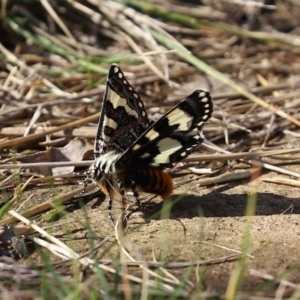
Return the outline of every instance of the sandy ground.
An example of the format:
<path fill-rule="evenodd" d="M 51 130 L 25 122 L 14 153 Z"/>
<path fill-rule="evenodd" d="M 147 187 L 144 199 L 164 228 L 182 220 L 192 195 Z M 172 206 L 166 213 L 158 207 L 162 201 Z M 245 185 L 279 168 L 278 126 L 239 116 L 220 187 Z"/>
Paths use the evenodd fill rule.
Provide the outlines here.
<path fill-rule="evenodd" d="M 291 270 L 300 260 L 299 245 L 300 247 L 299 189 L 287 186 L 267 183 L 261 179 L 279 177 L 277 173 L 266 173 L 254 181 L 242 180 L 216 186 L 204 187 L 197 187 L 197 181 L 176 188 L 173 199 L 177 199 L 181 195 L 181 200 L 176 203 L 169 214 L 159 215 L 148 222 L 144 222 L 146 213 L 137 212 L 132 215 L 128 223 L 126 238 L 130 245 L 132 256 L 138 260 L 152 260 L 153 256 L 158 260 L 162 259 L 171 262 L 209 260 L 224 257 L 235 254 L 234 250 L 239 250 L 249 242 L 249 254 L 245 278 L 241 290 L 248 291 L 252 290 L 265 281 L 253 274 L 253 270 L 274 276 L 287 272 L 284 278 L 298 284 L 300 277 L 300 269 Z M 115 240 L 114 228 L 108 219 L 107 202 L 94 199 L 87 203 L 86 210 L 76 209 L 66 217 L 72 221 L 66 227 L 74 232 L 72 244 L 78 252 L 88 251 L 91 245 L 88 239 L 91 235 L 86 231 L 87 224 L 86 217 L 95 239 L 95 244 L 108 235 L 111 239 L 110 247 L 114 244 Z M 226 289 L 230 275 L 236 264 L 230 261 L 198 268 L 198 272 L 206 288 L 221 291 Z M 249 227 L 245 214 L 248 196 L 256 189 L 257 205 L 256 212 Z M 117 247 L 113 246 L 111 251 L 105 254 L 103 258 L 114 259 L 118 253 Z M 278 286 L 274 284 L 262 289 L 264 294 L 274 294 Z M 156 200 L 151 208 L 153 212 L 158 211 L 161 207 L 162 201 Z M 170 270 L 179 277 L 184 273 L 186 269 Z M 195 272 L 192 272 L 191 280 L 195 280 Z M 115 201 L 113 206 L 117 207 L 119 202 Z M 179 182 L 182 178 L 177 178 L 174 182 Z M 115 209 L 116 216 L 119 211 Z M 103 253 L 102 248 L 99 253 Z"/>

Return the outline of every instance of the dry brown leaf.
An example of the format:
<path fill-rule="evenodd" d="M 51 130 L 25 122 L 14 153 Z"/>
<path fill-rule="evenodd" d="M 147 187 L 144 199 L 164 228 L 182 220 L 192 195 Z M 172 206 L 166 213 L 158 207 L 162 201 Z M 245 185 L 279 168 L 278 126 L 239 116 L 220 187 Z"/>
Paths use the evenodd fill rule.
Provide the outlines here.
<path fill-rule="evenodd" d="M 31 155 L 24 156 L 18 160 L 24 163 L 51 162 L 67 162 L 65 161 L 76 162 L 81 161 L 88 158 L 91 154 L 93 150 L 93 146 L 87 139 L 83 138 L 76 137 L 63 147 L 59 148 L 51 147 L 44 151 L 39 152 Z M 70 173 L 74 171 L 74 166 L 51 167 L 51 163 L 49 166 L 37 167 L 32 167 L 31 169 L 40 174 L 47 176 L 51 176 Z"/>

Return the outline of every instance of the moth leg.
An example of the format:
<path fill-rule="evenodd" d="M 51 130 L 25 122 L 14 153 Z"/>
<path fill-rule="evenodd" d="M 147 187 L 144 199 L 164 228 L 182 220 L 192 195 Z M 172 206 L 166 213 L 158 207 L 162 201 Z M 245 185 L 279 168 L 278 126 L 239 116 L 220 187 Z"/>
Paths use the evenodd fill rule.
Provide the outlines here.
<path fill-rule="evenodd" d="M 120 193 L 122 196 L 122 202 L 124 215 L 123 224 L 125 224 L 125 226 L 123 226 L 124 229 L 127 224 L 127 223 L 130 219 L 131 215 L 137 210 L 136 208 L 134 209 L 131 208 L 132 205 L 129 206 L 129 208 L 124 209 L 125 205 L 125 201 L 123 200 L 126 200 L 124 196 L 125 194 L 124 188 L 122 183 L 119 185 L 120 189 Z M 131 180 L 131 192 L 134 197 L 136 201 L 136 204 L 140 209 L 141 205 L 141 204 L 135 182 L 134 180 Z M 130 212 L 125 214 L 125 210 L 127 211 L 129 210 Z"/>
<path fill-rule="evenodd" d="M 83 195 L 84 194 L 85 194 L 87 186 L 94 181 L 90 176 L 91 172 L 91 170 L 88 170 L 83 173 L 86 175 L 86 178 L 82 180 L 83 188 L 83 189 L 80 193 L 75 196 L 79 197 Z M 78 173 L 73 172 L 73 174 L 80 175 L 78 174 L 82 174 L 80 172 Z"/>
<path fill-rule="evenodd" d="M 117 181 L 119 192 L 122 197 L 125 195 L 124 186 L 121 180 L 119 179 L 117 179 Z"/>
<path fill-rule="evenodd" d="M 139 197 L 139 193 L 138 193 L 135 181 L 132 180 L 131 185 L 132 193 L 133 191 L 133 196 L 135 197 L 136 203 L 138 206 L 139 208 L 141 205 L 140 199 Z"/>
<path fill-rule="evenodd" d="M 122 223 L 121 225 L 123 230 L 126 228 L 128 219 L 127 220 L 126 209 L 126 201 L 125 194 L 124 185 L 120 178 L 117 178 L 116 180 L 118 188 L 118 192 L 120 193 L 122 199 L 121 203 L 122 207 L 122 215 L 123 213 L 122 219 Z M 109 212 L 110 219 L 113 220 L 114 226 L 115 224 L 115 219 L 113 213 L 111 212 L 112 204 L 111 204 Z"/>
<path fill-rule="evenodd" d="M 84 194 L 86 190 L 86 186 L 87 187 L 90 182 L 91 184 L 91 179 L 88 177 L 86 177 L 83 181 L 83 189 L 81 193 L 79 194 Z"/>
<path fill-rule="evenodd" d="M 115 224 L 115 220 L 114 216 L 112 212 L 112 199 L 110 195 L 108 194 L 107 196 L 108 200 L 108 204 L 109 218 L 112 223 Z"/>
<path fill-rule="evenodd" d="M 111 188 L 107 186 L 108 187 L 107 192 L 108 206 L 109 218 L 113 224 L 114 226 L 115 224 L 115 218 L 112 211 L 112 206 L 113 198 L 114 194 Z"/>

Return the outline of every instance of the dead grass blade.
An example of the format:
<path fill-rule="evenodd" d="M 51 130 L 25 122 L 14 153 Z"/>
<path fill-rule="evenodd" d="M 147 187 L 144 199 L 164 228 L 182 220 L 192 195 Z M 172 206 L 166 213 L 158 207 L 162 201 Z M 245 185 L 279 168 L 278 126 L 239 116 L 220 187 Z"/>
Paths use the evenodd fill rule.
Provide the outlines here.
<path fill-rule="evenodd" d="M 210 291 L 208 287 L 227 290 L 227 299 L 242 299 L 269 296 L 268 292 L 273 289 L 273 299 L 299 298 L 299 287 L 291 281 L 300 274 L 295 249 L 299 248 L 297 237 L 299 185 L 296 179 L 300 177 L 299 164 L 300 85 L 299 40 L 297 35 L 299 8 L 293 1 L 274 1 L 274 6 L 254 1 L 205 1 L 206 5 L 169 1 L 152 3 L 134 0 L 40 1 L 28 1 L 2 2 L 0 97 L 0 185 L 2 212 L 2 224 L 23 221 L 28 225 L 17 224 L 12 232 L 17 235 L 23 234 L 57 256 L 58 264 L 54 263 L 53 256 L 36 268 L 22 265 L 7 257 L 0 260 L 1 271 L 0 298 L 20 297 L 51 298 L 53 289 L 65 299 L 116 298 L 185 298 L 202 299 L 226 297 L 220 293 Z M 75 146 L 60 152 L 65 160 L 72 156 L 73 162 L 57 162 L 59 156 L 49 155 L 39 160 L 41 154 L 50 154 L 72 143 L 77 136 L 84 136 L 89 146 L 93 143 L 108 69 L 111 63 L 119 63 L 133 87 L 138 91 L 151 118 L 156 120 L 193 91 L 202 88 L 210 90 L 214 100 L 214 115 L 203 129 L 208 141 L 192 155 L 169 171 L 181 179 L 174 178 L 174 195 L 179 184 L 186 196 L 171 203 L 169 213 L 153 212 L 150 221 L 132 229 L 136 216 L 147 219 L 153 211 L 142 211 L 127 220 L 128 232 L 116 230 L 115 236 L 106 245 L 106 250 L 94 246 L 94 241 L 110 235 L 112 231 L 102 210 L 101 200 L 88 202 L 83 208 L 72 212 L 64 211 L 65 224 L 58 222 L 66 239 L 78 248 L 84 241 L 89 251 L 83 250 L 84 255 L 67 247 L 62 241 L 43 236 L 48 228 L 46 211 L 52 208 L 55 213 L 51 221 L 59 215 L 57 206 L 71 204 L 83 195 L 76 196 L 83 189 L 71 186 L 78 183 L 78 177 L 62 171 L 62 175 L 41 177 L 40 168 L 90 165 L 91 161 L 76 162 L 81 159 L 92 159 L 92 150 L 82 151 L 83 147 Z M 147 204 L 160 211 L 162 201 L 153 197 Z M 30 219 L 24 219 L 14 212 L 9 218 L 4 214 L 12 208 Z M 265 274 L 249 274 L 244 270 L 253 270 L 253 263 Z M 82 213 L 79 222 L 84 228 L 84 234 L 72 223 Z M 178 236 L 176 219 L 180 221 L 184 232 L 183 236 Z M 40 219 L 44 231 L 32 226 L 33 215 L 35 222 Z M 246 224 L 249 240 L 240 238 L 244 233 L 239 231 Z M 226 256 L 226 251 L 241 249 L 241 253 Z M 249 199 L 245 217 L 245 194 L 250 191 Z M 114 208 L 124 207 L 125 196 L 121 205 L 115 200 Z M 228 287 L 220 278 L 232 278 Z M 232 273 L 231 261 L 240 262 Z M 255 251 L 253 258 L 247 251 L 251 245 Z M 247 286 L 239 285 L 243 279 L 247 281 Z M 34 297 L 28 292 L 31 288 L 36 292 Z M 2 226 L 0 233 L 1 238 L 6 232 Z M 285 14 L 289 16 L 283 23 L 281 17 Z M 26 265 L 33 262 L 24 258 Z M 41 163 L 19 164 L 34 161 Z M 126 195 L 129 204 L 131 195 Z"/>
<path fill-rule="evenodd" d="M 0 150 L 4 148 L 11 147 L 17 147 L 21 145 L 21 144 L 25 144 L 29 142 L 31 142 L 47 135 L 53 133 L 67 129 L 71 128 L 97 120 L 99 117 L 99 113 L 97 113 L 93 115 L 80 120 L 75 121 L 58 127 L 46 130 L 43 132 L 38 133 L 29 135 L 25 137 L 21 137 L 12 139 L 13 140 L 5 141 L 0 143 Z"/>
<path fill-rule="evenodd" d="M 39 213 L 41 213 L 47 211 L 47 210 L 55 208 L 59 206 L 65 202 L 70 200 L 71 199 L 75 196 L 79 195 L 84 189 L 84 187 L 81 187 L 67 194 L 64 194 L 56 196 L 52 199 L 46 201 L 39 205 L 37 205 L 30 209 L 22 213 L 23 218 L 24 217 L 30 217 Z M 10 217 L 0 220 L 0 224 L 10 224 L 16 221 L 17 219 L 13 217 Z M 87 186 L 85 190 L 87 192 L 95 188 L 97 186 L 96 185 L 92 183 Z"/>

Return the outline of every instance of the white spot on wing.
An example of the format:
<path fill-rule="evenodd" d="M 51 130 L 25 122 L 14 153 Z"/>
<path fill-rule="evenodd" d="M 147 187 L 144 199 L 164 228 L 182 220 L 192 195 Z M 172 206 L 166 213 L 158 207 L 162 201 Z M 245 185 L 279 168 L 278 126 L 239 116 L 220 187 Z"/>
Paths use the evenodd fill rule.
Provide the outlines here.
<path fill-rule="evenodd" d="M 149 140 L 153 140 L 159 136 L 159 133 L 153 129 L 151 130 L 145 135 Z"/>
<path fill-rule="evenodd" d="M 114 129 L 117 127 L 117 123 L 112 119 L 108 118 L 106 118 L 105 122 L 103 124 L 103 128 L 104 130 L 105 126 L 108 126 Z M 109 142 L 110 138 L 110 137 L 104 134 L 102 135 L 105 142 Z"/>
<path fill-rule="evenodd" d="M 135 151 L 138 150 L 141 146 L 142 145 L 137 144 L 132 148 L 134 152 Z"/>
<path fill-rule="evenodd" d="M 106 122 L 102 125 L 106 126 L 106 125 L 114 129 L 117 127 L 117 123 L 112 119 L 110 118 L 106 118 Z"/>
<path fill-rule="evenodd" d="M 184 111 L 178 108 L 177 108 L 174 110 L 167 116 L 169 123 L 170 126 L 175 125 L 179 125 L 178 129 L 176 130 L 189 130 L 191 125 L 191 121 L 192 117 Z"/>
<path fill-rule="evenodd" d="M 128 114 L 132 115 L 138 119 L 139 117 L 139 116 L 136 110 L 131 109 L 128 105 L 126 99 L 123 98 L 118 95 L 118 94 L 111 90 L 109 90 L 108 98 L 111 102 L 113 106 L 114 110 L 115 109 L 118 107 L 123 106 Z"/>
<path fill-rule="evenodd" d="M 147 152 L 145 153 L 140 157 L 142 158 L 146 158 L 150 156 L 150 153 Z"/>
<path fill-rule="evenodd" d="M 154 158 L 153 165 L 157 165 L 166 163 L 170 163 L 170 155 L 171 155 L 177 151 L 182 148 L 182 144 L 178 141 L 170 138 L 166 138 L 159 141 L 159 143 L 157 145 L 160 152 L 160 154 L 159 154 Z"/>

